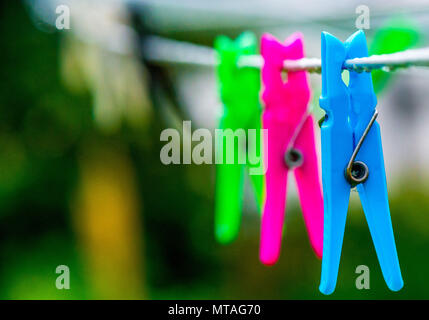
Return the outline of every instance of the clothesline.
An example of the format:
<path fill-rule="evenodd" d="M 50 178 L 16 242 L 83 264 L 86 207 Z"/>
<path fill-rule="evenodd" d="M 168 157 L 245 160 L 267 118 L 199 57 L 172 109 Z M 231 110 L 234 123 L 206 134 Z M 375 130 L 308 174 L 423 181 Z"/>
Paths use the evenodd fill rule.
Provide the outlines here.
<path fill-rule="evenodd" d="M 215 67 L 217 64 L 217 59 L 215 51 L 209 47 L 186 42 L 168 39 L 156 36 L 149 36 L 143 43 L 143 56 L 148 60 L 157 63 L 165 63 L 189 65 L 194 65 L 206 67 Z M 389 71 L 400 68 L 407 68 L 411 66 L 424 66 L 429 67 L 429 47 L 425 47 L 418 49 L 412 49 L 390 54 L 374 55 L 368 57 L 362 58 L 349 59 L 345 61 L 343 68 L 352 71 L 362 72 L 377 69 L 381 69 L 385 71 Z M 320 73 L 321 69 L 321 60 L 318 58 L 304 58 L 297 60 L 285 60 L 284 65 L 284 71 L 293 71 L 306 70 L 310 72 Z M 239 58 L 238 67 L 244 67 L 261 68 L 263 64 L 263 58 L 259 55 L 251 55 Z"/>

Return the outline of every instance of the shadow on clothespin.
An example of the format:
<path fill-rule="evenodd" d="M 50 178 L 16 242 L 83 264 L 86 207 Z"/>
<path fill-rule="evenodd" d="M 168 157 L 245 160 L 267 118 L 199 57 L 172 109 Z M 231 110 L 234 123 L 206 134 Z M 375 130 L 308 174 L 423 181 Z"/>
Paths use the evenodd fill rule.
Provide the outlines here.
<path fill-rule="evenodd" d="M 320 98 L 320 105 L 326 112 L 327 116 L 321 127 L 322 153 L 322 175 L 324 199 L 324 238 L 321 281 L 319 289 L 323 294 L 332 294 L 336 285 L 350 194 L 350 189 L 355 186 L 359 194 L 385 281 L 390 289 L 394 291 L 401 290 L 403 283 L 395 243 L 389 208 L 382 146 L 379 125 L 375 120 L 377 115 L 376 108 L 377 103 L 370 72 L 351 72 L 348 87 L 341 78 L 343 64 L 346 59 L 366 57 L 368 53 L 365 35 L 361 30 L 351 36 L 344 44 L 328 33 L 322 32 L 322 94 Z"/>
<path fill-rule="evenodd" d="M 285 43 L 281 43 L 271 35 L 265 34 L 261 41 L 261 52 L 265 62 L 262 69 L 263 99 L 265 106 L 263 114 L 263 127 L 268 130 L 268 143 L 265 147 L 266 183 L 266 199 L 263 212 L 261 229 L 260 256 L 262 263 L 269 265 L 273 264 L 277 261 L 280 254 L 286 202 L 287 178 L 289 171 L 293 171 L 297 184 L 302 209 L 311 244 L 317 256 L 322 257 L 323 229 L 323 203 L 315 144 L 313 116 L 308 113 L 308 106 L 310 98 L 310 90 L 308 78 L 306 71 L 289 72 L 285 83 L 282 77 L 282 68 L 285 60 L 296 60 L 304 57 L 303 41 L 301 33 L 295 33 L 287 39 Z"/>
<path fill-rule="evenodd" d="M 223 156 L 222 163 L 216 164 L 215 234 L 217 239 L 220 243 L 228 243 L 235 239 L 239 231 L 241 216 L 243 192 L 244 168 L 248 169 L 259 208 L 262 206 L 264 190 L 263 181 L 264 181 L 263 170 L 258 174 L 251 171 L 263 167 L 262 155 L 261 128 L 261 108 L 259 100 L 260 82 L 260 73 L 258 69 L 238 66 L 239 59 L 243 56 L 257 54 L 257 39 L 253 33 L 245 32 L 239 36 L 236 40 L 232 40 L 225 36 L 216 37 L 215 46 L 219 61 L 217 69 L 218 81 L 220 94 L 223 105 L 223 114 L 220 120 L 219 128 L 223 130 L 229 129 L 235 132 L 242 131 L 246 139 L 245 143 L 234 140 L 233 145 L 229 144 L 226 138 L 222 136 L 222 145 L 218 145 Z M 226 159 L 233 153 L 234 161 L 228 164 Z M 239 162 L 240 154 L 244 156 L 245 161 Z"/>

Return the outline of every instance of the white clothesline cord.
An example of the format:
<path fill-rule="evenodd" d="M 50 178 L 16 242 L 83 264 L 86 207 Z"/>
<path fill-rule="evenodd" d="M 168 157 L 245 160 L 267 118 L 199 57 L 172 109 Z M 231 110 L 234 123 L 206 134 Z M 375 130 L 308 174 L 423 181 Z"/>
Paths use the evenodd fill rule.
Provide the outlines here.
<path fill-rule="evenodd" d="M 406 68 L 412 66 L 429 66 L 429 47 L 426 47 L 418 49 L 411 49 L 395 53 L 387 54 L 375 55 L 369 56 L 371 57 L 358 58 L 346 60 L 344 65 L 346 69 L 358 71 L 363 71 L 375 69 L 387 68 L 387 70 L 391 69 L 402 68 Z"/>
<path fill-rule="evenodd" d="M 150 35 L 143 43 L 143 56 L 148 60 L 156 63 L 160 63 L 194 65 L 209 67 L 215 67 L 217 64 L 217 57 L 215 52 L 212 48 L 180 41 L 172 40 Z M 345 61 L 343 68 L 348 70 L 360 72 L 381 69 L 385 71 L 389 71 L 399 68 L 406 68 L 412 66 L 429 66 L 429 47 L 418 49 L 412 49 L 390 54 L 374 55 L 368 57 L 349 59 Z M 285 60 L 284 65 L 284 71 L 294 71 L 305 70 L 312 72 L 320 73 L 321 69 L 321 60 L 317 58 L 304 58 L 297 60 Z M 238 62 L 238 67 L 246 67 L 261 68 L 263 64 L 263 58 L 259 55 L 242 56 Z"/>
<path fill-rule="evenodd" d="M 217 57 L 215 52 L 212 48 L 185 42 L 177 41 L 154 36 L 149 36 L 143 46 L 143 55 L 147 60 L 159 63 L 194 65 L 213 67 L 217 65 Z M 90 28 L 95 20 L 90 17 L 89 22 L 83 19 L 72 30 L 75 36 L 84 42 L 96 44 L 111 52 L 122 54 L 133 54 L 133 45 L 139 35 L 129 26 L 116 23 L 112 21 Z M 412 66 L 429 66 L 429 47 L 420 49 L 408 50 L 392 54 L 374 55 L 369 57 L 346 60 L 343 68 L 359 72 L 380 69 L 387 71 L 399 68 L 406 68 Z M 284 70 L 291 71 L 306 70 L 310 72 L 321 73 L 321 61 L 317 58 L 304 58 L 299 60 L 289 60 L 284 62 Z M 243 56 L 237 64 L 241 67 L 248 67 L 261 68 L 263 64 L 262 56 Z M 134 5 L 147 3 L 159 5 L 157 0 L 120 0 Z M 36 6 L 28 2 L 38 15 L 49 10 L 36 10 Z M 59 4 L 60 0 L 50 0 L 45 5 Z M 169 5 L 177 6 L 174 1 L 168 1 Z M 211 4 L 206 10 L 213 9 Z M 47 19 L 51 24 L 55 21 Z M 65 2 L 72 4 L 71 0 Z"/>

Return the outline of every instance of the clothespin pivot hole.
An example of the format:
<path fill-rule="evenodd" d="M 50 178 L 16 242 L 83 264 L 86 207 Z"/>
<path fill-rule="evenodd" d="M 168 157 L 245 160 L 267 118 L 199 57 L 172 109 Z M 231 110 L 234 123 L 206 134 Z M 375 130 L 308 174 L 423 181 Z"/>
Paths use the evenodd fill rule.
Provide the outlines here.
<path fill-rule="evenodd" d="M 363 183 L 367 180 L 369 175 L 369 171 L 368 167 L 364 162 L 360 161 L 355 161 L 350 168 L 349 165 L 346 169 L 345 175 L 347 180 L 351 185 L 353 187 L 361 183 Z"/>
<path fill-rule="evenodd" d="M 290 168 L 295 168 L 301 166 L 303 163 L 303 155 L 301 151 L 297 149 L 293 148 L 290 148 L 285 154 L 285 162 L 289 169 Z"/>

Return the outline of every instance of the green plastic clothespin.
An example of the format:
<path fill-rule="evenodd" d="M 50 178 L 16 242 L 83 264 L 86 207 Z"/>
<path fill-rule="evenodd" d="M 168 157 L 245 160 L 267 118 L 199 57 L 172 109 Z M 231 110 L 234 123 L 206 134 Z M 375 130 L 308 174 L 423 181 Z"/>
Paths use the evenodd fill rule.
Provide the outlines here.
<path fill-rule="evenodd" d="M 262 158 L 260 134 L 261 124 L 261 106 L 259 101 L 260 82 L 260 69 L 238 66 L 238 61 L 242 56 L 258 54 L 258 42 L 256 36 L 250 32 L 245 32 L 234 41 L 225 36 L 218 36 L 215 41 L 215 48 L 218 54 L 219 63 L 217 69 L 218 81 L 223 108 L 223 112 L 219 126 L 221 130 L 229 129 L 233 130 L 242 129 L 245 133 L 247 145 L 239 145 L 238 138 L 234 140 L 233 150 L 228 144 L 227 139 L 223 138 L 223 164 L 216 164 L 215 234 L 217 239 L 220 243 L 228 243 L 236 238 L 240 227 L 245 166 L 248 170 L 262 165 Z M 260 174 L 254 174 L 250 176 L 259 209 L 261 209 L 264 195 L 264 176 Z M 250 160 L 246 151 L 250 152 L 251 148 L 259 157 L 260 161 L 256 163 Z M 234 164 L 226 164 L 227 155 L 234 150 Z M 245 161 L 240 163 L 237 156 L 239 151 L 245 154 Z M 248 129 L 255 129 L 256 139 L 251 139 Z"/>
<path fill-rule="evenodd" d="M 386 24 L 376 31 L 372 40 L 369 50 L 369 55 L 375 55 L 392 53 L 404 50 L 409 49 L 417 44 L 420 37 L 420 33 L 416 25 L 410 20 L 404 17 L 395 17 L 388 20 Z M 385 88 L 392 77 L 391 73 L 380 70 L 372 70 L 372 76 L 375 93 L 382 91 Z"/>

